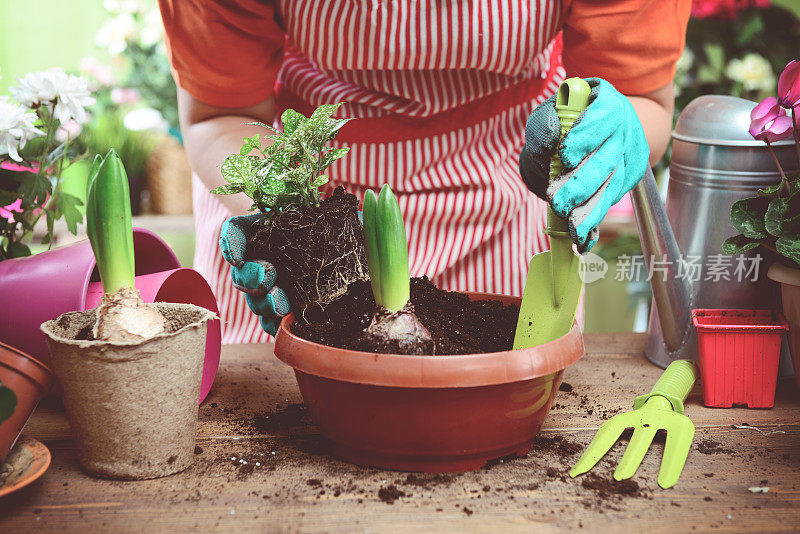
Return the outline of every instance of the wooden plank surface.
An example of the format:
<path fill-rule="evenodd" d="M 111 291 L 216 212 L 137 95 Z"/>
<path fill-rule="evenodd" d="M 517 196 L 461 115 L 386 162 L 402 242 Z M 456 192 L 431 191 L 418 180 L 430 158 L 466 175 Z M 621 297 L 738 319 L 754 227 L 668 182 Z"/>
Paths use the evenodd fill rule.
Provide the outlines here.
<path fill-rule="evenodd" d="M 564 476 L 606 417 L 631 408 L 634 396 L 648 391 L 661 372 L 642 357 L 643 336 L 634 334 L 586 334 L 587 356 L 566 371 L 564 379 L 574 389 L 558 393 L 538 446 L 525 458 L 502 461 L 476 472 L 437 476 L 364 469 L 330 458 L 302 403 L 291 369 L 274 359 L 269 345 L 225 346 L 221 369 L 212 394 L 201 408 L 197 442 L 202 450 L 191 469 L 164 479 L 130 482 L 94 479 L 79 470 L 68 426 L 57 400 L 47 400 L 31 419 L 25 434 L 43 441 L 53 453 L 53 466 L 38 482 L 0 501 L 0 532 L 65 531 L 128 532 L 201 529 L 249 531 L 402 532 L 459 531 L 556 532 L 577 530 L 611 532 L 666 531 L 800 531 L 800 400 L 792 381 L 780 384 L 776 406 L 772 410 L 709 409 L 702 406 L 698 389 L 687 402 L 687 411 L 698 430 L 682 477 L 675 489 L 661 490 L 655 482 L 663 444 L 655 444 L 633 480 L 639 485 L 628 496 L 598 489 L 595 479 Z M 608 480 L 625 446 L 621 441 L 593 472 Z M 748 487 L 769 486 L 769 493 L 752 493 Z M 760 429 L 732 429 L 743 422 Z"/>

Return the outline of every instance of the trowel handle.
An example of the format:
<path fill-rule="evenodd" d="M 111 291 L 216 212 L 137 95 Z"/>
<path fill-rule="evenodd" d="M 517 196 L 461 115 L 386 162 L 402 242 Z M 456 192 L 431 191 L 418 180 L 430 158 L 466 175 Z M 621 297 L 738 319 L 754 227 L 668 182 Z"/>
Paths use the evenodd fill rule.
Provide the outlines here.
<path fill-rule="evenodd" d="M 588 83 L 580 77 L 574 77 L 566 80 L 560 84 L 556 97 L 556 111 L 560 121 L 561 127 L 560 139 L 562 139 L 573 126 L 576 120 L 588 105 L 591 89 Z M 549 179 L 551 183 L 561 172 L 562 168 L 562 163 L 558 151 L 555 151 L 551 157 L 550 162 L 550 170 Z"/>
<path fill-rule="evenodd" d="M 546 234 L 550 236 L 550 241 L 552 278 L 554 282 L 553 304 L 557 307 L 561 304 L 563 293 L 569 282 L 568 277 L 570 262 L 577 261 L 572 248 L 572 241 L 567 220 L 561 218 L 548 205 Z M 556 97 L 556 110 L 561 126 L 561 140 L 572 127 L 579 116 L 588 105 L 591 89 L 586 81 L 578 77 L 574 77 L 566 80 L 560 85 Z M 562 162 L 557 149 L 551 156 L 549 178 L 551 183 L 562 171 Z"/>
<path fill-rule="evenodd" d="M 675 411 L 683 414 L 683 403 L 691 391 L 698 377 L 698 373 L 696 365 L 692 360 L 684 359 L 680 359 L 672 362 L 667 368 L 658 380 L 649 394 L 638 397 L 635 401 L 634 406 L 635 409 L 641 407 L 651 396 L 658 395 L 667 398 Z"/>

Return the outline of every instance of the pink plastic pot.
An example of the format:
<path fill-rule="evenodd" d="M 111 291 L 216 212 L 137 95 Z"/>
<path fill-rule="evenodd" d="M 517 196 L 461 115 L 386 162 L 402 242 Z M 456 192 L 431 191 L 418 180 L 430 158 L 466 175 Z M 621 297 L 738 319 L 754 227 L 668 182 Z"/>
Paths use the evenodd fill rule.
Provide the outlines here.
<path fill-rule="evenodd" d="M 691 311 L 698 334 L 699 362 L 704 404 L 710 407 L 730 407 L 734 405 L 745 405 L 751 408 L 771 408 L 774 403 L 782 336 L 788 329 L 787 321 L 779 312 L 770 310 L 738 310 L 696 309 Z"/>
<path fill-rule="evenodd" d="M 294 368 L 299 388 L 315 422 L 330 443 L 333 454 L 353 463 L 390 469 L 432 472 L 456 472 L 479 469 L 489 460 L 515 454 L 524 455 L 530 450 L 552 404 L 565 368 L 578 360 L 584 352 L 580 329 L 576 324 L 568 334 L 549 343 L 532 348 L 494 353 L 452 356 L 413 356 L 369 353 L 332 348 L 302 339 L 291 333 L 292 315 L 282 321 L 277 335 L 275 353 L 278 358 Z M 520 299 L 496 295 L 470 294 L 471 298 L 520 303 Z"/>
<path fill-rule="evenodd" d="M 95 261 L 88 239 L 25 258 L 0 261 L 0 341 L 16 347 L 49 366 L 50 358 L 44 335 L 40 332 L 40 325 L 67 312 L 85 310 L 97 305 L 100 297 L 95 269 Z M 134 227 L 134 244 L 136 259 L 137 285 L 145 301 L 152 302 L 156 299 L 171 302 L 197 304 L 218 314 L 218 309 L 211 289 L 201 276 L 190 269 L 181 269 L 178 260 L 168 245 L 155 234 L 147 230 Z M 200 401 L 204 399 L 210 389 L 217 371 L 221 347 L 221 324 L 216 320 L 208 325 L 207 349 Z"/>

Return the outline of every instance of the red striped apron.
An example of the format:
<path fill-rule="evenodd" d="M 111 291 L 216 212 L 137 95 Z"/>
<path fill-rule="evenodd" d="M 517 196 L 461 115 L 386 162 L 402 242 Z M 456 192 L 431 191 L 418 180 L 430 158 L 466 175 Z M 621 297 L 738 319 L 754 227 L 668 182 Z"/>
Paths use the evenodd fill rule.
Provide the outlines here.
<path fill-rule="evenodd" d="M 326 0 L 284 0 L 276 2 L 288 37 L 284 64 L 276 86 L 278 113 L 289 107 L 307 114 L 319 104 L 346 101 L 339 115 L 360 118 L 344 128 L 334 144 L 351 146 L 350 154 L 330 168 L 331 185 L 341 185 L 362 198 L 364 190 L 389 183 L 398 197 L 406 224 L 412 275 L 427 275 L 442 288 L 521 295 L 531 254 L 549 248 L 544 230 L 546 205 L 527 190 L 518 174 L 518 156 L 522 146 L 526 120 L 533 107 L 555 91 L 565 74 L 560 64 L 560 2 L 544 0 L 455 1 L 445 0 Z M 224 322 L 223 343 L 259 342 L 268 339 L 229 280 L 229 269 L 216 247 L 221 224 L 229 214 L 196 177 L 193 188 L 197 244 L 194 264 L 215 290 Z"/>

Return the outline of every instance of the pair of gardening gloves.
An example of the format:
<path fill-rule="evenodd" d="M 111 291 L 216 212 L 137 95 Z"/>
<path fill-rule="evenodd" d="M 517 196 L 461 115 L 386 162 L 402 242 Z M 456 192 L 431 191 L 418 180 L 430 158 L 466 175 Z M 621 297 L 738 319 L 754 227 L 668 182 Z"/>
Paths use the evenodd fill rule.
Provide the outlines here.
<path fill-rule="evenodd" d="M 519 162 L 522 179 L 531 191 L 549 203 L 556 214 L 568 221 L 571 235 L 580 252 L 589 251 L 598 239 L 598 226 L 610 208 L 641 180 L 649 163 L 649 148 L 642 127 L 630 102 L 607 81 L 597 78 L 586 79 L 591 88 L 589 104 L 564 138 L 560 140 L 561 126 L 556 112 L 554 95 L 535 108 L 526 124 L 526 140 Z M 253 225 L 263 214 L 254 214 L 230 218 L 223 223 L 219 242 L 223 256 L 232 265 L 231 276 L 235 287 L 244 292 L 247 303 L 253 312 L 259 316 L 262 328 L 274 336 L 279 320 L 291 310 L 285 291 L 275 285 L 277 275 L 274 268 L 268 261 L 245 261 L 245 243 Z M 562 173 L 551 183 L 549 179 L 550 158 L 557 151 L 563 163 Z"/>

